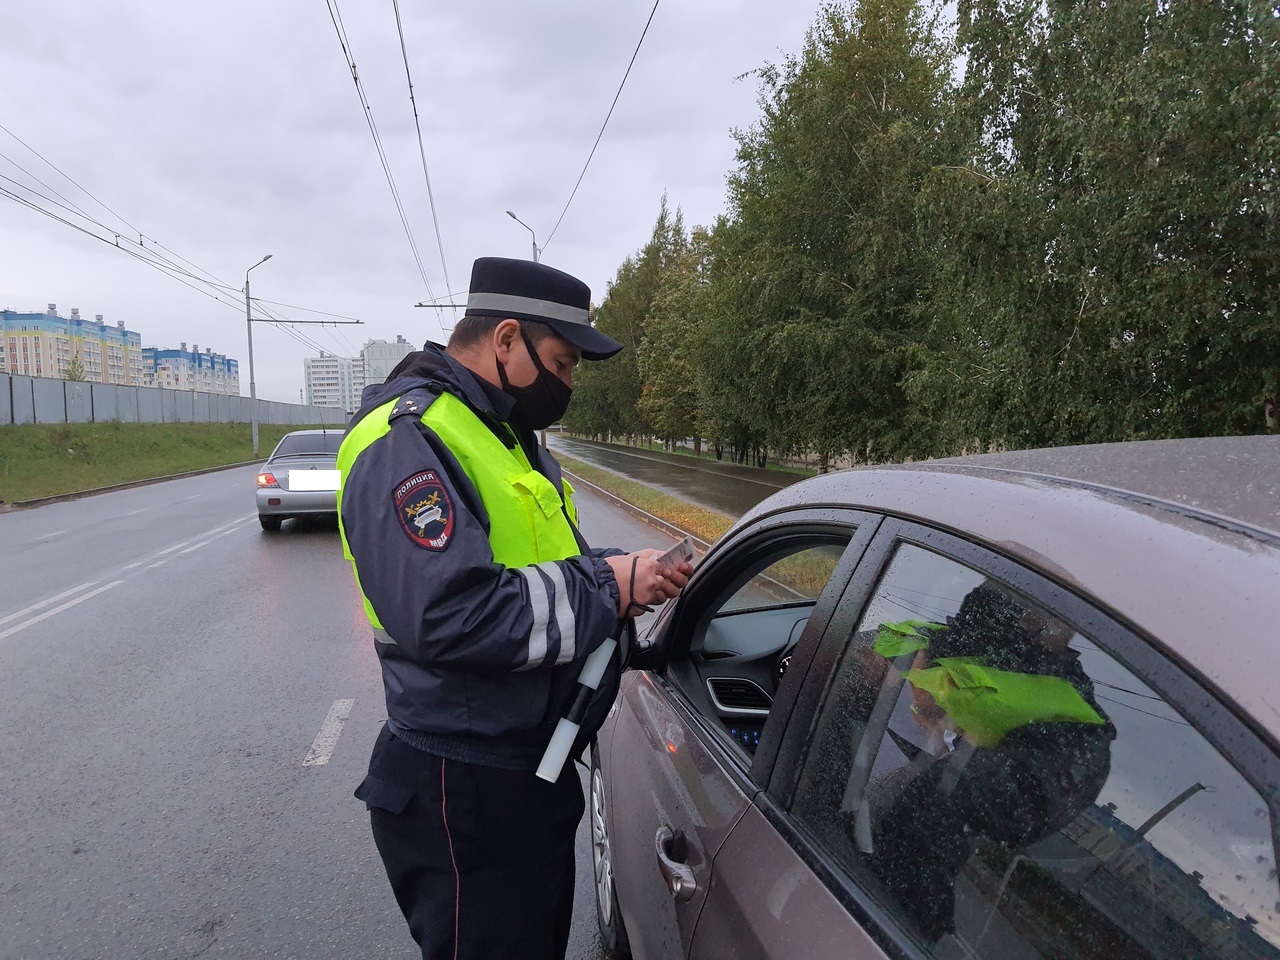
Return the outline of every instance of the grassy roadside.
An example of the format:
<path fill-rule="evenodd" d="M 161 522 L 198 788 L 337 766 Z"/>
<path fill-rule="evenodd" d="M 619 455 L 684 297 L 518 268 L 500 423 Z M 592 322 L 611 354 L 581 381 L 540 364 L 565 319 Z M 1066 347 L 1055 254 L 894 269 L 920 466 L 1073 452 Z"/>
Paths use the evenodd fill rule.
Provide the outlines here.
<path fill-rule="evenodd" d="M 12 503 L 228 464 L 253 459 L 249 424 L 210 423 L 186 424 L 110 423 L 12 425 L 0 427 L 0 502 Z M 260 425 L 260 448 L 264 458 L 284 434 L 297 427 Z"/>
<path fill-rule="evenodd" d="M 608 442 L 613 445 L 660 453 L 671 454 L 704 460 L 713 463 L 721 463 L 761 470 L 809 477 L 817 475 L 817 470 L 812 468 L 772 463 L 763 468 L 758 468 L 751 464 L 735 464 L 730 460 L 716 460 L 713 450 L 705 449 L 696 454 L 690 447 L 678 446 L 673 450 L 664 449 L 661 443 L 640 441 L 632 444 L 622 438 L 616 438 Z M 570 438 L 582 440 L 590 439 L 571 433 L 566 433 Z"/>
<path fill-rule="evenodd" d="M 637 482 L 557 453 L 556 458 L 565 469 L 602 488 L 624 500 L 708 542 L 715 542 L 732 524 L 735 518 L 700 507 Z"/>
<path fill-rule="evenodd" d="M 714 543 L 734 523 L 734 518 L 699 507 L 640 483 L 562 455 L 557 455 L 557 459 L 566 470 L 608 491 L 618 497 L 710 543 Z M 815 550 L 807 550 L 801 553 L 781 559 L 764 572 L 767 578 L 792 590 L 804 597 L 817 597 L 832 575 L 838 558 Z"/>

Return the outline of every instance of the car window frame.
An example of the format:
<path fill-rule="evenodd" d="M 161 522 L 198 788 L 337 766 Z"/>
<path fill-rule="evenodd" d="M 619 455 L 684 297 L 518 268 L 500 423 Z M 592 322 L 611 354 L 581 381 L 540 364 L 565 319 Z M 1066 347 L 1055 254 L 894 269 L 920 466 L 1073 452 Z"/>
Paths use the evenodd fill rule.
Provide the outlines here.
<path fill-rule="evenodd" d="M 841 903 L 891 957 L 913 960 L 928 959 L 888 911 L 858 886 L 822 844 L 797 822 L 791 810 L 822 706 L 855 635 L 855 629 L 901 543 L 929 550 L 1006 584 L 1082 631 L 1090 641 L 1176 707 L 1207 741 L 1260 795 L 1270 810 L 1273 854 L 1280 863 L 1280 747 L 1213 685 L 1203 673 L 1173 654 L 1166 646 L 1106 606 L 1054 578 L 1051 573 L 1005 555 L 986 545 L 913 521 L 887 516 L 878 527 L 826 626 L 780 740 L 768 783 L 755 799 L 756 806 Z"/>
<path fill-rule="evenodd" d="M 662 689 L 725 769 L 733 769 L 749 793 L 762 789 L 768 781 L 783 729 L 788 725 L 782 718 L 791 710 L 811 660 L 821 644 L 821 638 L 867 548 L 873 540 L 881 518 L 875 514 L 843 507 L 802 507 L 767 514 L 742 529 L 717 548 L 709 562 L 699 566 L 681 598 L 654 628 L 663 630 L 661 649 L 643 653 L 654 682 Z M 761 735 L 761 742 L 754 755 L 745 756 L 741 748 L 713 718 L 708 718 L 670 673 L 673 649 L 687 656 L 690 641 L 713 617 L 706 609 L 694 611 L 700 599 L 720 597 L 732 571 L 784 540 L 824 534 L 850 537 L 825 588 L 816 600 Z"/>

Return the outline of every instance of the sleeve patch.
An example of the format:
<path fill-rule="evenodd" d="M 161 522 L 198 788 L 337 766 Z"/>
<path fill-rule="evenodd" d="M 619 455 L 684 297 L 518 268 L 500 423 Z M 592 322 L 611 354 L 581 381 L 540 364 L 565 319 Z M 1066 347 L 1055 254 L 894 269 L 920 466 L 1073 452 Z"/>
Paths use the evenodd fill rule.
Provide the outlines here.
<path fill-rule="evenodd" d="M 436 552 L 444 551 L 451 540 L 454 527 L 454 508 L 447 490 L 434 471 L 420 471 L 402 481 L 394 488 L 393 499 L 399 521 L 406 535 L 418 546 Z"/>

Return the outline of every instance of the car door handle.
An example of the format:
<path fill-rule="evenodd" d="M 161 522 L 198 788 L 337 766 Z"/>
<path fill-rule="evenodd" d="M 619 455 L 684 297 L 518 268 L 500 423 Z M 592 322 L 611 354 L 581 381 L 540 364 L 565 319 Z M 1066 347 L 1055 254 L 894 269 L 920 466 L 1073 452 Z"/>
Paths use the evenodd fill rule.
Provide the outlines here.
<path fill-rule="evenodd" d="M 663 825 L 658 829 L 655 839 L 656 854 L 660 871 L 672 895 L 677 901 L 687 902 L 697 893 L 697 884 L 691 868 L 684 860 L 687 845 L 683 834 L 676 834 L 669 826 Z"/>

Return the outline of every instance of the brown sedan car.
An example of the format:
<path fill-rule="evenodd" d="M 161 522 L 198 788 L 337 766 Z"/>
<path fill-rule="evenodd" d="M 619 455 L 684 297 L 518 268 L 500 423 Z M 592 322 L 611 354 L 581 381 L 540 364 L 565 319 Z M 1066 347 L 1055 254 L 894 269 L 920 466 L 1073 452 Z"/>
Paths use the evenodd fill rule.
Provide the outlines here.
<path fill-rule="evenodd" d="M 651 960 L 674 958 L 1090 958 L 1280 958 L 1280 664 L 1280 437 L 1258 437 L 1065 448 L 842 472 L 799 483 L 758 505 L 707 554 L 682 597 L 662 613 L 592 750 L 591 808 L 599 927 L 613 954 Z"/>

